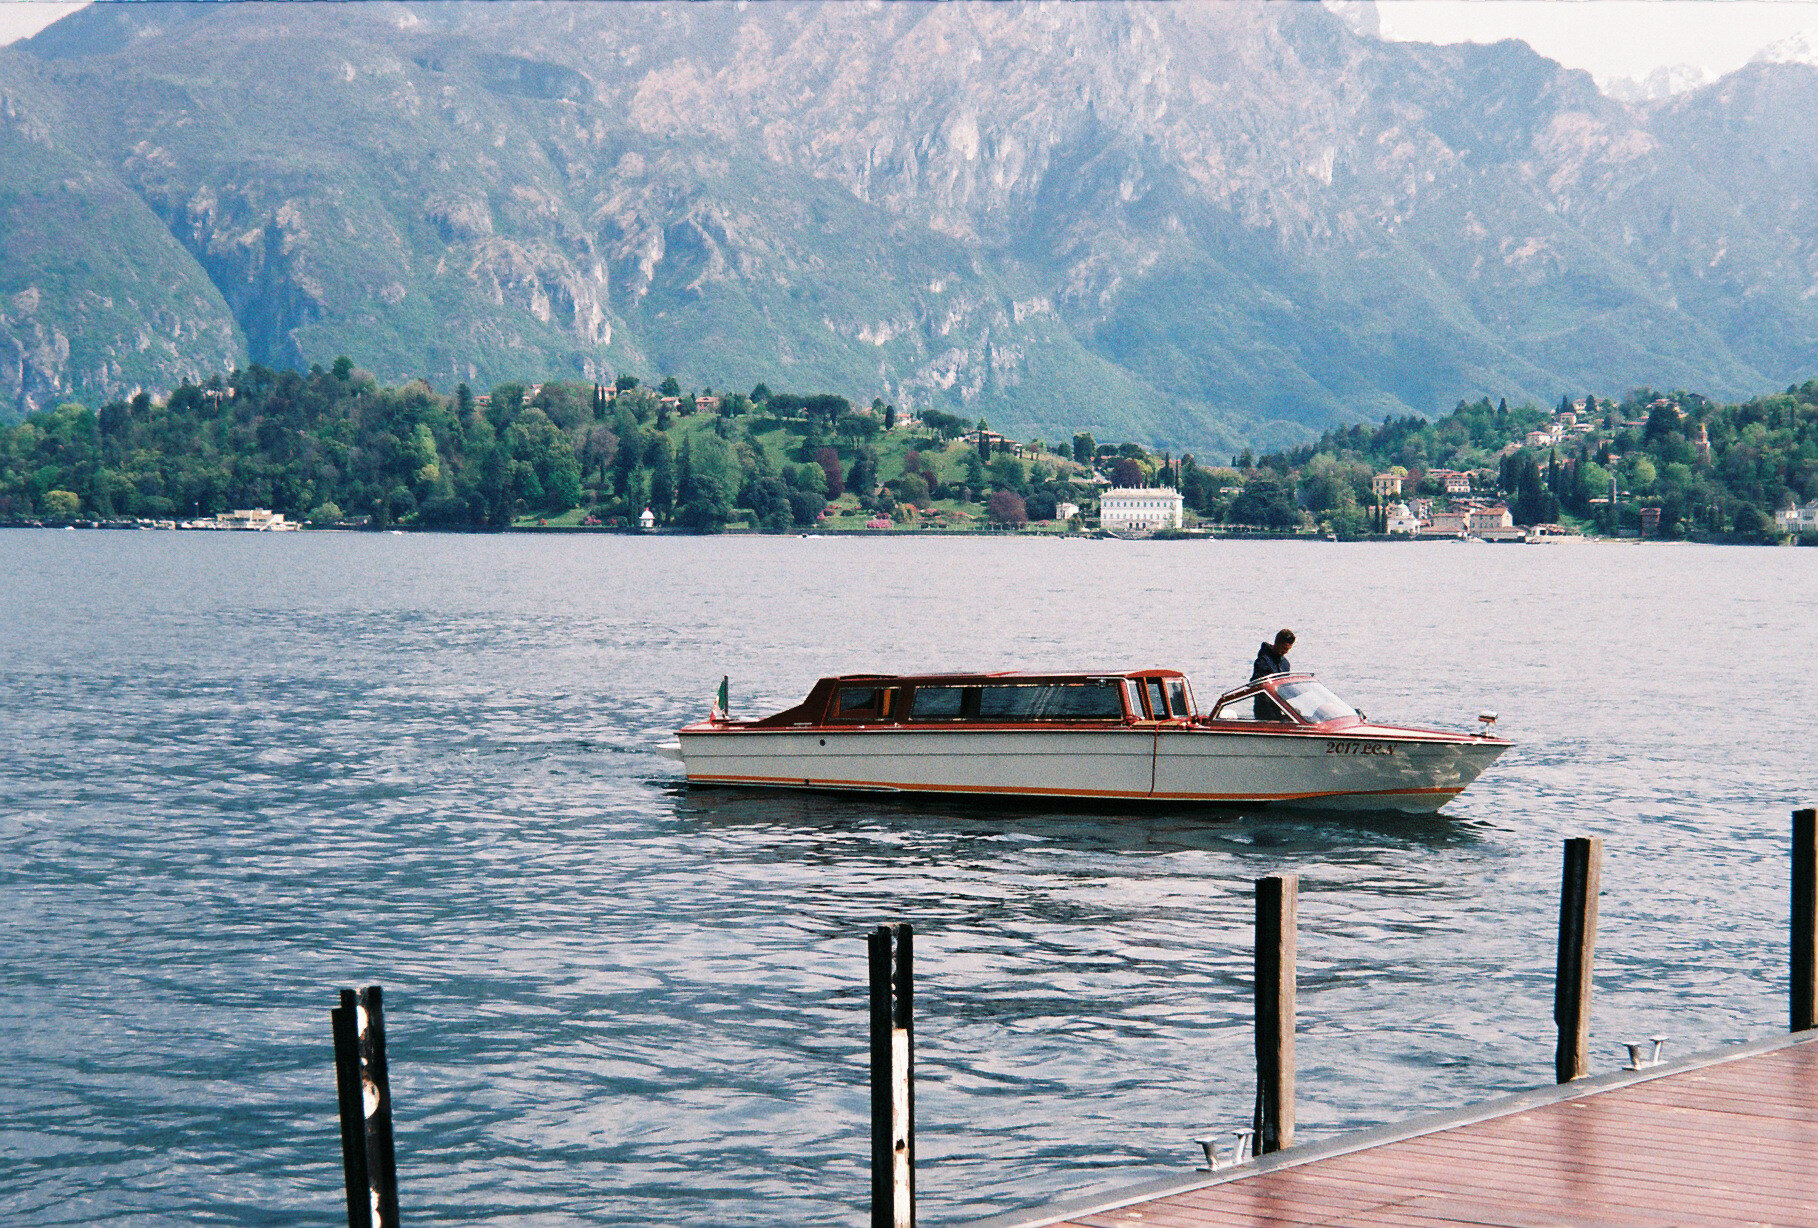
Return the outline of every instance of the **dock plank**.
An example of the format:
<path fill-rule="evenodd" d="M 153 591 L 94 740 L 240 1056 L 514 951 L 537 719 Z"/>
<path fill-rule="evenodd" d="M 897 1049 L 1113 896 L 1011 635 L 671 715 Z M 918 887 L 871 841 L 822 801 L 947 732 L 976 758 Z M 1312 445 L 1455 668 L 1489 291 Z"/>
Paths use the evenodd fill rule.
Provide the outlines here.
<path fill-rule="evenodd" d="M 1261 1224 L 1364 1228 L 1619 1226 L 1818 1225 L 1818 1033 L 1802 1033 L 1653 1069 L 1527 1093 L 1459 1114 L 1365 1133 L 1353 1147 L 1343 1138 L 1262 1158 L 1245 1167 L 1182 1181 L 1174 1191 L 1122 1201 L 1110 1194 L 1091 1207 L 999 1217 L 987 1223 L 999 1228 L 1225 1228 Z"/>

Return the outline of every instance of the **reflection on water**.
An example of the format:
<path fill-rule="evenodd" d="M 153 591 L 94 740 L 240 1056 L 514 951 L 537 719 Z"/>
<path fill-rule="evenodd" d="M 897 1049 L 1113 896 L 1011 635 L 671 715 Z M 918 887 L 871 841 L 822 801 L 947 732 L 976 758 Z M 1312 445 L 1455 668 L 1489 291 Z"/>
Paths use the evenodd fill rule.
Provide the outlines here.
<path fill-rule="evenodd" d="M 934 1225 L 1196 1164 L 1193 1135 L 1248 1119 L 1250 883 L 1267 872 L 1301 873 L 1300 1119 L 1306 1137 L 1549 1081 L 1559 839 L 1601 833 L 1608 844 L 1592 1052 L 1614 1069 L 1621 1039 L 1667 1032 L 1677 1052 L 1773 1031 L 1783 1020 L 1785 812 L 1808 798 L 1815 552 L 1653 546 L 1536 550 L 1225 543 L 637 539 L 0 533 L 0 880 L 0 1022 L 12 1045 L 1 1069 L 0 1218 L 10 1223 L 338 1222 L 338 1150 L 326 1015 L 338 985 L 387 986 L 404 1204 L 413 1222 L 849 1224 L 866 1198 L 864 933 L 900 918 L 917 926 L 921 1218 Z M 781 709 L 823 674 L 861 670 L 1183 667 L 1208 695 L 1244 678 L 1256 638 L 1286 622 L 1301 632 L 1295 661 L 1380 718 L 1463 729 L 1492 707 L 1518 745 L 1442 816 L 1223 811 L 1151 814 L 684 788 L 652 747 L 705 710 L 721 674 L 732 674 L 735 712 Z M 1737 655 L 1773 665 L 1782 681 L 1757 693 Z"/>
<path fill-rule="evenodd" d="M 1086 851 L 1163 854 L 1176 852 L 1269 850 L 1278 855 L 1317 857 L 1354 853 L 1361 844 L 1383 842 L 1388 848 L 1432 849 L 1477 841 L 1476 823 L 1447 814 L 1386 814 L 1379 810 L 1355 811 L 1173 806 L 1108 808 L 1101 802 L 1008 798 L 989 802 L 909 795 L 850 796 L 837 793 L 715 786 L 691 788 L 681 779 L 653 779 L 650 786 L 665 793 L 679 818 L 711 825 L 814 828 L 832 842 L 861 815 L 867 821 L 979 839 L 1018 838 Z"/>

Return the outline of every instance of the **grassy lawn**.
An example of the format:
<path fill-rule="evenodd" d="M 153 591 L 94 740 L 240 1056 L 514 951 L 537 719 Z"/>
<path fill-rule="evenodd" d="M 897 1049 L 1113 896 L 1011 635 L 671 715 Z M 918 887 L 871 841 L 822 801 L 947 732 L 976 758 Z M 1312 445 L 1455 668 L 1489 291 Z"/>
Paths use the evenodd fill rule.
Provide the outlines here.
<path fill-rule="evenodd" d="M 587 516 L 586 509 L 576 508 L 556 515 L 528 516 L 516 518 L 513 522 L 513 528 L 562 527 L 578 527 Z"/>

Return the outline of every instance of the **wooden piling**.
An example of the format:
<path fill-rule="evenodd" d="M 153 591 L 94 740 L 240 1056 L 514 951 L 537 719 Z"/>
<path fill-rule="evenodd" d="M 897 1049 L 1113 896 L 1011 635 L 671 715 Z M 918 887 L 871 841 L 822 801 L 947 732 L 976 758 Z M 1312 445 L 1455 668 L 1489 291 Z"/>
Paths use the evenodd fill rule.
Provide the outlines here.
<path fill-rule="evenodd" d="M 1295 1078 L 1296 958 L 1298 875 L 1278 875 L 1256 880 L 1255 929 L 1255 1005 L 1257 1094 L 1253 1127 L 1256 1154 L 1278 1151 L 1293 1145 L 1295 1120 Z"/>
<path fill-rule="evenodd" d="M 366 1162 L 365 1120 L 358 1032 L 356 994 L 351 990 L 342 990 L 341 1005 L 331 1011 L 347 1211 L 349 1228 L 371 1228 L 369 1180 Z"/>
<path fill-rule="evenodd" d="M 1596 933 L 1602 854 L 1601 838 L 1571 838 L 1564 842 L 1564 850 L 1554 1017 L 1559 1030 L 1556 1051 L 1556 1081 L 1563 1084 L 1586 1074 L 1593 959 Z"/>
<path fill-rule="evenodd" d="M 910 924 L 881 926 L 869 935 L 869 961 L 872 1133 L 872 1228 L 915 1228 L 913 1038 L 913 950 Z"/>
<path fill-rule="evenodd" d="M 1790 1031 L 1798 1032 L 1818 1027 L 1818 809 L 1801 809 L 1792 813 L 1791 922 L 1790 948 L 1791 966 L 1790 989 Z"/>
<path fill-rule="evenodd" d="M 366 1162 L 372 1199 L 371 1228 L 398 1228 L 399 1218 L 394 1147 L 381 988 L 375 985 L 361 990 L 358 996 L 361 1026 L 360 1047 L 365 1105 Z"/>

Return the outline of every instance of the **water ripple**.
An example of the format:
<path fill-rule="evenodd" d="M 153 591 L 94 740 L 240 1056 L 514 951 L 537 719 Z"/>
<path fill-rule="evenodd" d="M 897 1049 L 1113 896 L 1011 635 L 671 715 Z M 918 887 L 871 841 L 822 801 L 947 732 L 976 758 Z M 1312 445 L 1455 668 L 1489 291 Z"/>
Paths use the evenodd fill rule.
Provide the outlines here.
<path fill-rule="evenodd" d="M 898 917 L 917 923 L 921 1218 L 936 1225 L 1194 1164 L 1193 1134 L 1248 1119 L 1250 882 L 1279 869 L 1302 873 L 1300 1117 L 1308 1138 L 1547 1082 L 1559 839 L 1594 832 L 1608 841 L 1592 1049 L 1611 1068 L 1621 1039 L 1664 1031 L 1680 1052 L 1783 1027 L 1786 810 L 1808 798 L 1816 552 L 1618 546 L 1535 550 L 1246 543 L 1141 543 L 207 535 L 3 533 L 0 543 L 0 880 L 0 1026 L 12 1043 L 0 1073 L 0 1220 L 19 1225 L 338 1223 L 342 1215 L 327 1012 L 340 985 L 386 985 L 404 1205 L 413 1222 L 703 1225 L 850 1224 L 868 1190 L 864 932 Z M 686 790 L 652 749 L 730 674 L 739 712 L 792 704 L 817 675 L 853 670 L 1180 665 L 1209 693 L 1244 674 L 1257 637 L 1286 621 L 1302 632 L 1297 658 L 1378 716 L 1459 727 L 1488 706 L 1520 745 L 1444 817 L 1104 814 Z"/>

